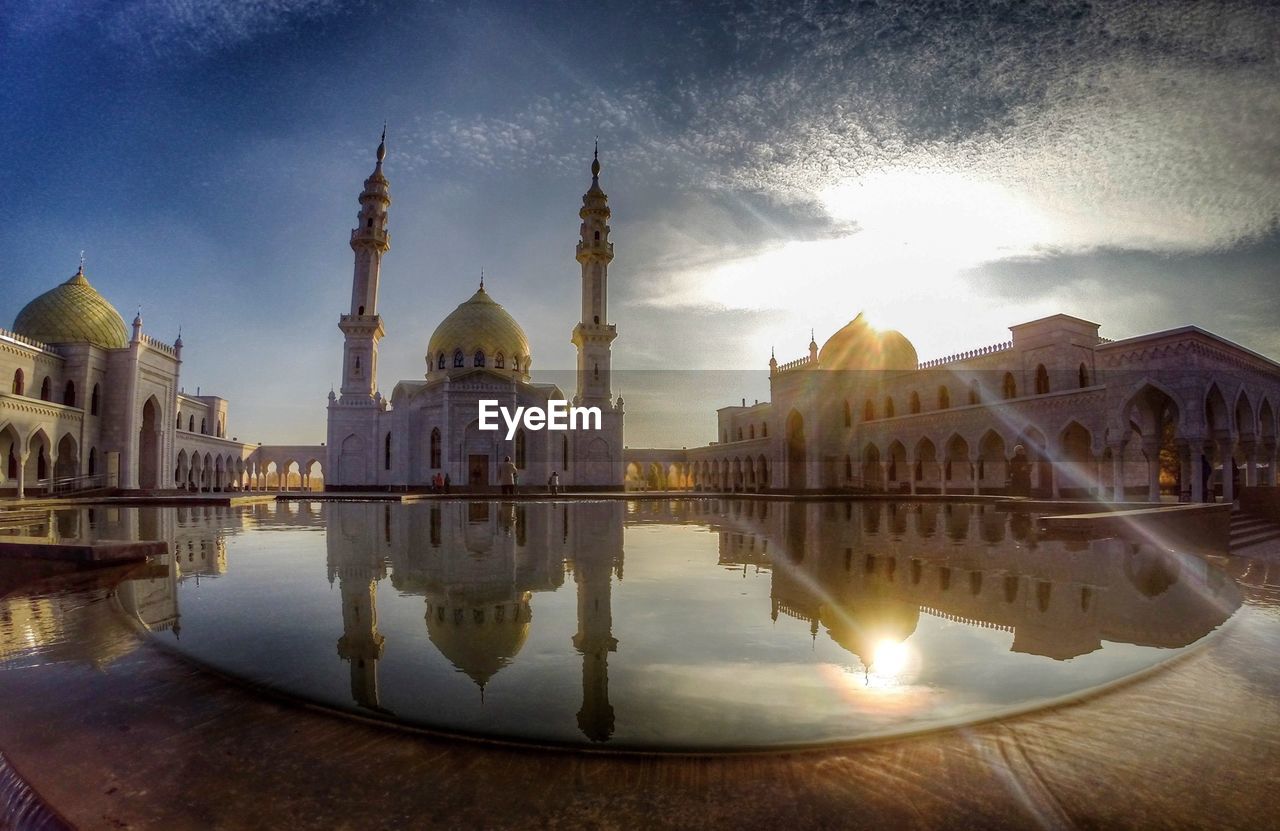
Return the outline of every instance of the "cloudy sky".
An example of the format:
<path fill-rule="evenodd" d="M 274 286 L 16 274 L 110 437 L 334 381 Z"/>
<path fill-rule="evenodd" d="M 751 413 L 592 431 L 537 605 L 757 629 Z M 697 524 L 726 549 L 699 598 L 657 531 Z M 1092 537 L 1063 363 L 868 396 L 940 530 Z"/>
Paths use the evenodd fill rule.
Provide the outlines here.
<path fill-rule="evenodd" d="M 383 266 L 381 386 L 423 375 L 425 344 L 438 321 L 471 293 L 483 267 L 491 293 L 523 323 L 534 345 L 535 371 L 570 368 L 579 283 L 573 249 L 593 138 L 599 135 L 617 253 L 610 284 L 618 369 L 733 369 L 708 386 L 672 379 L 673 404 L 652 372 L 617 377 L 629 406 L 628 444 L 695 444 L 713 438 L 711 406 L 767 395 L 766 362 L 802 356 L 812 327 L 820 341 L 860 311 L 911 338 L 922 360 L 1007 339 L 1009 325 L 1059 311 L 1096 320 L 1112 339 L 1193 323 L 1280 358 L 1280 15 L 1266 2 L 1005 2 L 711 3 L 560 2 L 475 4 L 316 0 L 13 0 L 0 11 L 0 321 L 7 326 L 26 301 L 73 274 L 83 248 L 91 281 L 129 318 L 140 304 L 148 333 L 167 340 L 184 331 L 184 384 L 232 399 L 232 432 L 249 441 L 322 441 L 325 397 L 339 375 L 341 337 L 335 322 L 349 301 L 352 254 L 346 244 L 383 121 L 387 121 L 393 247 Z M 697 417 L 660 418 L 688 406 Z"/>

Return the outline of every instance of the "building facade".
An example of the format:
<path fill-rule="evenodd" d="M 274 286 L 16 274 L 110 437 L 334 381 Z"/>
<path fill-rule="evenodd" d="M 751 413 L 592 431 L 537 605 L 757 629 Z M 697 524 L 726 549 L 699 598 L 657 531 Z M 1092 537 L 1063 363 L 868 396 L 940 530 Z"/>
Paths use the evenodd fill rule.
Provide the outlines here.
<path fill-rule="evenodd" d="M 323 462 L 323 448 L 273 448 L 247 444 L 227 435 L 229 403 L 218 396 L 186 395 L 180 378 L 183 344 L 180 335 L 171 345 L 145 334 L 140 311 L 129 330 L 119 312 L 89 283 L 82 266 L 71 278 L 31 301 L 17 314 L 12 329 L 0 331 L 0 491 L 0 496 L 18 497 L 101 488 L 150 491 L 165 490 L 213 491 L 256 489 L 285 486 L 292 461 L 302 485 Z"/>
<path fill-rule="evenodd" d="M 1013 326 L 1010 341 L 920 363 L 913 346 L 900 332 L 875 330 L 860 315 L 819 346 L 812 340 L 807 356 L 785 363 L 769 360 L 771 401 L 718 410 L 718 441 L 685 451 L 631 450 L 627 482 L 632 486 L 723 491 L 970 493 L 1005 493 L 1010 479 L 1010 461 L 1020 447 L 1030 467 L 1030 493 L 1046 497 L 1085 496 L 1116 500 L 1157 500 L 1170 494 L 1194 502 L 1220 495 L 1230 501 L 1240 485 L 1276 484 L 1276 406 L 1280 399 L 1280 364 L 1194 325 L 1115 341 L 1100 337 L 1098 324 L 1062 314 Z"/>
<path fill-rule="evenodd" d="M 513 413 L 517 407 L 547 408 L 552 400 L 571 400 L 558 386 L 532 381 L 532 347 L 520 323 L 487 293 L 482 278 L 478 290 L 443 320 L 428 340 L 425 380 L 400 380 L 386 398 L 379 389 L 377 375 L 379 345 L 386 332 L 377 306 L 382 259 L 392 243 L 386 226 L 391 198 L 383 167 L 386 137 L 376 153 L 376 165 L 359 198 L 361 208 L 350 241 L 355 257 L 350 310 L 338 320 L 344 339 L 341 388 L 328 398 L 327 487 L 350 489 L 423 488 L 446 476 L 453 487 L 481 490 L 497 487 L 504 458 L 510 457 L 518 470 L 518 484 L 544 487 L 554 473 L 562 486 L 577 489 L 618 489 L 623 485 L 623 401 L 611 393 L 611 345 L 618 332 L 609 321 L 607 301 L 608 267 L 613 258 L 607 197 L 599 185 L 599 155 L 593 160 L 591 188 L 584 194 L 576 256 L 580 266 L 582 293 L 581 316 L 571 335 L 577 350 L 577 387 L 571 405 L 599 409 L 599 428 L 562 431 L 520 429 L 508 440 L 505 431 L 480 429 L 479 401 L 489 400 Z"/>

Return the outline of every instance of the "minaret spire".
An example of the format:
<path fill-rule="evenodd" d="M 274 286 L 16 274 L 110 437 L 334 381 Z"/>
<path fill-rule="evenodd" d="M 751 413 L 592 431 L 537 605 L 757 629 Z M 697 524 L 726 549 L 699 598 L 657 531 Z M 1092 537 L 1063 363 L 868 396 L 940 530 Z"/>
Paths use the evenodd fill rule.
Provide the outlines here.
<path fill-rule="evenodd" d="M 349 313 L 341 316 L 339 325 L 345 336 L 342 391 L 342 404 L 374 404 L 377 387 L 376 377 L 378 342 L 385 334 L 377 307 L 381 260 L 390 247 L 390 235 L 387 230 L 388 209 L 390 204 L 389 185 L 382 168 L 386 154 L 385 123 L 376 153 L 376 164 L 359 197 L 361 208 L 357 216 L 357 227 L 351 231 L 350 244 L 354 254 L 353 286 Z"/>
<path fill-rule="evenodd" d="M 580 240 L 576 247 L 576 258 L 581 266 L 582 295 L 581 318 L 572 335 L 572 341 L 578 349 L 576 402 L 583 405 L 613 406 L 610 381 L 611 343 L 616 337 L 616 327 L 607 321 L 608 267 L 613 258 L 613 244 L 609 241 L 611 209 L 599 181 L 600 165 L 597 140 L 594 146 L 591 167 L 591 185 L 584 195 L 581 210 Z"/>

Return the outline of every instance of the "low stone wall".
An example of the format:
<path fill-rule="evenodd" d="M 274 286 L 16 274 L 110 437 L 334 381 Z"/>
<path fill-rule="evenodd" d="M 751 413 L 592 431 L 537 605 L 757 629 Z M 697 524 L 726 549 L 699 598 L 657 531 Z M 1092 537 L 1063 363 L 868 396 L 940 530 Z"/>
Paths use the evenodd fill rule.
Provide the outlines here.
<path fill-rule="evenodd" d="M 1182 504 L 1136 509 L 1043 517 L 1040 526 L 1049 535 L 1093 538 L 1113 536 L 1138 542 L 1147 541 L 1162 546 L 1206 552 L 1226 553 L 1229 549 L 1231 504 Z"/>
<path fill-rule="evenodd" d="M 1239 498 L 1241 510 L 1276 523 L 1280 523 L 1280 487 L 1266 486 L 1246 486 L 1240 489 Z"/>

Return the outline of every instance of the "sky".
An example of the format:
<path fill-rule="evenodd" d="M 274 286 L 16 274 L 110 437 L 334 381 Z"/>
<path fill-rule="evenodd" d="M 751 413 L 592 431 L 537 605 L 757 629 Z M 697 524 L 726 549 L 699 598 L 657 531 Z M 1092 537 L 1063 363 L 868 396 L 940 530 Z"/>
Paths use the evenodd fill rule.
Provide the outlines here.
<path fill-rule="evenodd" d="M 1008 326 L 1060 311 L 1095 321 L 1114 339 L 1193 323 L 1276 359 L 1280 352 L 1280 18 L 1272 4 L 1236 2 L 661 2 L 452 3 L 312 0 L 10 0 L 0 11 L 0 327 L 29 300 L 72 275 L 84 250 L 87 277 L 129 320 L 141 306 L 146 333 L 169 342 L 183 331 L 183 386 L 231 400 L 230 432 L 247 441 L 317 443 L 324 439 L 326 394 L 339 380 L 342 343 L 336 320 L 349 303 L 356 201 L 386 121 L 392 245 L 382 270 L 380 387 L 424 376 L 426 343 L 439 320 L 472 293 L 483 268 L 487 288 L 526 328 L 536 371 L 571 369 L 581 279 L 573 254 L 593 142 L 598 137 L 616 252 L 609 283 L 616 391 L 628 396 L 628 445 L 691 446 L 714 439 L 714 407 L 768 397 L 767 359 L 794 360 L 859 313 L 910 338 L 922 360 L 1008 340 Z M 674 371 L 718 369 L 713 384 Z"/>

